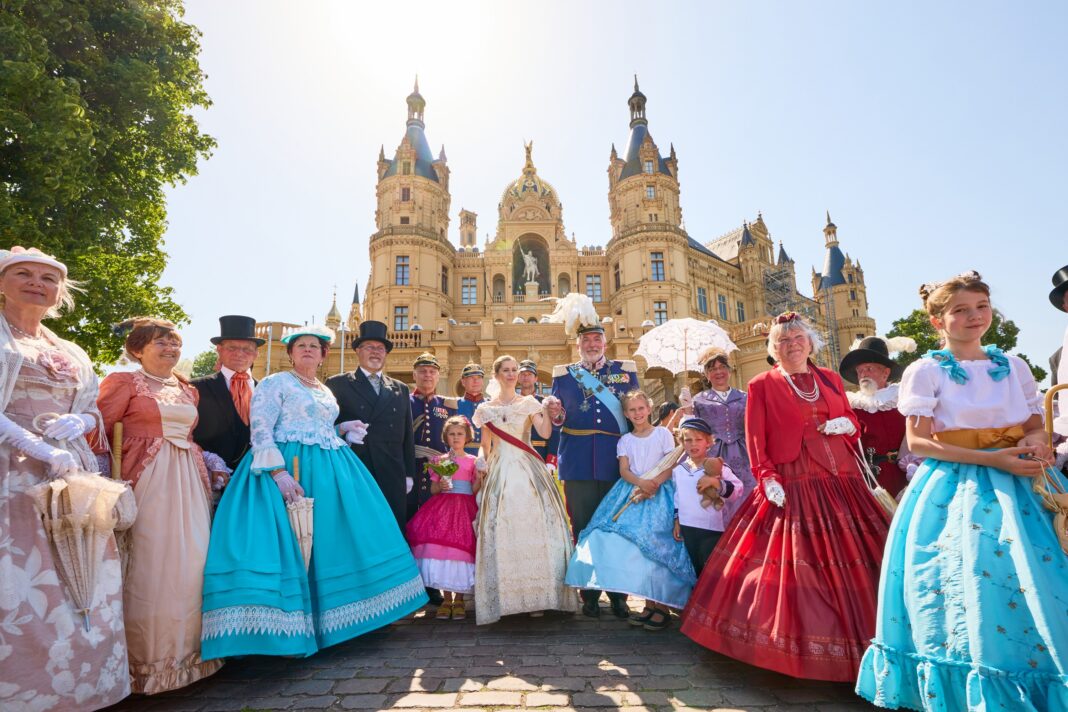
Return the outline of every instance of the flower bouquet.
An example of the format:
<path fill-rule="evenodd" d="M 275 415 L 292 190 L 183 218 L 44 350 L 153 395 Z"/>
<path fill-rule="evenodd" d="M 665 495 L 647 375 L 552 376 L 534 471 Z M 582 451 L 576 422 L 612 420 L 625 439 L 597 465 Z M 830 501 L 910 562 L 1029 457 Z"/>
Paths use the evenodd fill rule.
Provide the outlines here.
<path fill-rule="evenodd" d="M 446 454 L 434 460 L 429 460 L 426 465 L 427 469 L 436 474 L 451 486 L 451 481 L 452 477 L 459 468 L 458 463 L 451 459 L 449 455 Z"/>

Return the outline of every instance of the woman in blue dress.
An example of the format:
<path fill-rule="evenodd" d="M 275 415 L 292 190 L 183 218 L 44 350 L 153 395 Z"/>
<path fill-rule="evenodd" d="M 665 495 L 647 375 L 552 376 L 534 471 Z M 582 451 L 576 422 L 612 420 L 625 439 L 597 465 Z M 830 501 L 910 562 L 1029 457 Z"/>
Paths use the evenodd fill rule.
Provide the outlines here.
<path fill-rule="evenodd" d="M 334 395 L 315 378 L 335 334 L 328 328 L 305 327 L 283 338 L 295 370 L 270 375 L 256 386 L 251 403 L 251 447 L 233 476 L 216 512 L 205 571 L 202 638 L 202 655 L 205 660 L 238 655 L 307 655 L 388 624 L 418 609 L 428 601 L 416 564 L 385 500 L 370 473 L 338 435 L 333 424 L 339 411 Z M 314 499 L 312 554 L 307 568 L 287 515 L 286 503 L 302 495 Z M 359 440 L 362 428 L 352 423 L 338 426 Z M 299 457 L 300 483 L 291 476 L 294 459 Z"/>
<path fill-rule="evenodd" d="M 993 318 L 988 288 L 974 271 L 920 289 L 933 325 L 940 331 L 947 349 L 930 352 L 908 367 L 901 382 L 899 409 L 907 418 L 907 443 L 914 454 L 926 457 L 906 491 L 893 520 L 884 555 L 875 638 L 862 660 L 856 689 L 860 695 L 882 707 L 951 712 L 989 710 L 1048 712 L 1068 709 L 1068 551 L 1068 541 L 1059 542 L 1053 526 L 1054 503 L 1036 492 L 1051 454 L 1043 431 L 1041 400 L 1026 362 L 980 343 Z"/>

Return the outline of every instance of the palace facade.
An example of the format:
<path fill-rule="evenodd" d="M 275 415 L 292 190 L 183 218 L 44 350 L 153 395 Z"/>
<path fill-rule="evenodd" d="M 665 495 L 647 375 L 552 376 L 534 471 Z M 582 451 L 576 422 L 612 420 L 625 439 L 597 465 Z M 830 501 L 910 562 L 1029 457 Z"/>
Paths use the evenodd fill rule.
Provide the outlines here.
<path fill-rule="evenodd" d="M 715 239 L 700 241 L 683 228 L 678 159 L 673 144 L 665 156 L 649 131 L 645 99 L 636 82 L 629 100 L 630 136 L 622 156 L 612 146 L 607 169 L 611 238 L 606 246 L 581 246 L 565 230 L 560 195 L 535 167 L 532 144 L 527 144 L 521 172 L 501 192 L 494 236 L 478 247 L 478 215 L 461 208 L 456 243 L 450 234 L 450 172 L 443 148 L 435 158 L 425 134 L 425 101 L 416 88 L 407 98 L 408 118 L 404 135 L 391 160 L 381 149 L 378 160 L 376 231 L 370 236 L 370 273 L 361 305 L 358 286 L 346 318 L 333 303 L 325 321 L 349 342 L 361 319 L 386 322 L 396 347 L 387 359 L 388 374 L 410 383 L 413 359 L 426 349 L 435 353 L 443 368 L 442 392 L 458 390 L 461 367 L 472 360 L 487 368 L 501 353 L 537 361 L 540 381 L 547 386 L 554 365 L 577 360 L 577 352 L 559 324 L 542 323 L 554 305 L 542 299 L 580 289 L 592 298 L 604 323 L 612 358 L 631 358 L 642 333 L 668 319 L 687 316 L 720 323 L 741 349 L 734 356 L 738 386 L 766 368 L 765 335 L 771 316 L 792 309 L 811 317 L 829 338 L 823 361 L 833 364 L 855 339 L 875 334 L 861 264 L 842 252 L 830 214 L 822 231 L 827 251 L 822 272 L 811 271 L 812 297 L 797 291 L 795 265 L 781 242 L 774 244 L 762 214 Z M 638 361 L 645 385 L 657 398 L 683 381 Z M 256 372 L 261 376 L 269 369 L 289 368 L 282 346 L 262 349 Z M 293 325 L 278 322 L 259 324 L 261 333 L 275 342 Z M 324 376 L 340 372 L 343 358 L 340 342 L 323 366 Z M 345 369 L 355 368 L 355 354 L 349 349 Z"/>

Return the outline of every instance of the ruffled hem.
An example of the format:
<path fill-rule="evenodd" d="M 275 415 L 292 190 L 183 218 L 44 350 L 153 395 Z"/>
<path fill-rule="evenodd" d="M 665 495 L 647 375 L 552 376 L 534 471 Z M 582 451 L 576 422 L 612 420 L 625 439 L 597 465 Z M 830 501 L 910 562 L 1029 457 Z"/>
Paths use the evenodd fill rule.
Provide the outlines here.
<path fill-rule="evenodd" d="M 1050 672 L 1032 671 L 1009 671 L 977 665 L 968 662 L 938 658 L 897 650 L 873 641 L 862 660 L 856 686 L 856 694 L 878 706 L 891 709 L 905 708 L 919 711 L 1009 709 L 1025 712 L 1051 712 L 1068 709 L 1068 676 Z"/>
<path fill-rule="evenodd" d="M 224 660 L 216 660 L 202 661 L 199 655 L 194 655 L 176 667 L 173 660 L 152 664 L 131 664 L 130 669 L 131 680 L 130 689 L 132 693 L 152 695 L 184 687 L 216 673 L 223 666 Z"/>

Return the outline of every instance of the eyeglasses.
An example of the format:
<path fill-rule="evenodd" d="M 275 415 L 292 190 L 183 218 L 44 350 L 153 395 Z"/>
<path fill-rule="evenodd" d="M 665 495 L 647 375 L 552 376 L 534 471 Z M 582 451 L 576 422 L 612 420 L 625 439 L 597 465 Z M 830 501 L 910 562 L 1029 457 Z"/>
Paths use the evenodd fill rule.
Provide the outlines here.
<path fill-rule="evenodd" d="M 258 347 L 254 346 L 244 346 L 228 344 L 222 346 L 224 351 L 252 356 L 256 355 L 258 351 Z"/>

